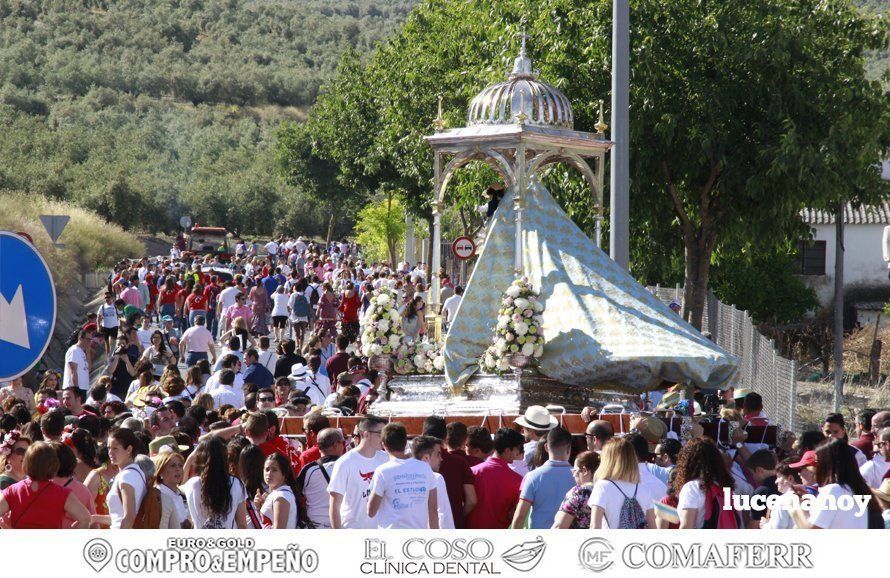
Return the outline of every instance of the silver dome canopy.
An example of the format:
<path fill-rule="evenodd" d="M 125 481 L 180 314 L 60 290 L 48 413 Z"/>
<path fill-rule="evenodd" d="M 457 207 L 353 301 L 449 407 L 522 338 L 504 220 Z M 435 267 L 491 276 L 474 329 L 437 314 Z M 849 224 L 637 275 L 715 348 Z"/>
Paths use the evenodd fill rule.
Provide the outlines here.
<path fill-rule="evenodd" d="M 531 63 L 525 52 L 525 36 L 523 36 L 520 54 L 515 60 L 513 69 L 506 81 L 491 85 L 474 97 L 469 106 L 467 126 L 524 124 L 536 126 L 563 128 L 573 130 L 573 114 L 571 105 L 567 97 L 557 88 L 538 80 L 538 73 L 532 70 Z"/>

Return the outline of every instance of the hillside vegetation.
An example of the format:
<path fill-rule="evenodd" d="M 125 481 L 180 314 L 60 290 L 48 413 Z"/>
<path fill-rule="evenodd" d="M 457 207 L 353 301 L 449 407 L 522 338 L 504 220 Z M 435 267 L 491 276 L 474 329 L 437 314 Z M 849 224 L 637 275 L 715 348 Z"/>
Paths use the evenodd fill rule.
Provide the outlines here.
<path fill-rule="evenodd" d="M 414 1 L 410 0 L 103 0 L 0 0 L 0 177 L 0 189 L 25 190 L 54 199 L 69 200 L 126 227 L 171 230 L 185 213 L 197 222 L 227 225 L 235 229 L 267 234 L 275 225 L 324 234 L 332 207 L 314 204 L 275 175 L 271 150 L 276 126 L 284 119 L 301 119 L 347 47 L 365 53 L 401 23 Z"/>
<path fill-rule="evenodd" d="M 97 270 L 111 266 L 121 259 L 141 257 L 144 249 L 143 245 L 134 235 L 123 230 L 120 226 L 109 223 L 96 214 L 65 202 L 50 200 L 39 196 L 4 190 L 0 195 L 0 229 L 26 233 L 30 236 L 50 267 L 57 287 L 61 288 L 75 280 L 80 272 Z M 59 240 L 63 247 L 54 247 L 39 218 L 40 214 L 70 215 L 71 219 Z"/>

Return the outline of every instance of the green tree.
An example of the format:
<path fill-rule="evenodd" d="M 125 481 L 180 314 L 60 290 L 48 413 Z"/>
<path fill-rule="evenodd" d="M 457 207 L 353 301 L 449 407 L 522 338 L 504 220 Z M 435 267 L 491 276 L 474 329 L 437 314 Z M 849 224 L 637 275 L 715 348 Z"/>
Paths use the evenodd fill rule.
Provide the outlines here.
<path fill-rule="evenodd" d="M 398 261 L 399 249 L 404 240 L 405 230 L 405 210 L 400 200 L 393 191 L 387 191 L 381 200 L 373 201 L 359 211 L 355 227 L 357 234 L 357 240 L 362 246 L 366 258 L 375 261 L 388 261 L 391 266 L 395 267 Z"/>
<path fill-rule="evenodd" d="M 687 319 L 699 327 L 712 265 L 735 248 L 747 244 L 765 256 L 806 233 L 797 214 L 803 206 L 831 207 L 840 197 L 868 202 L 888 193 L 874 166 L 890 142 L 890 105 L 880 83 L 867 80 L 864 67 L 867 51 L 888 46 L 887 23 L 862 14 L 845 1 L 773 0 L 762 2 L 724 2 L 693 0 L 632 0 L 631 175 L 633 254 L 650 262 L 633 268 L 650 278 L 656 273 L 676 275 L 674 250 L 681 250 Z M 596 118 L 595 103 L 609 94 L 611 1 L 544 0 L 531 4 L 518 0 L 481 0 L 473 3 L 428 0 L 415 8 L 402 30 L 382 46 L 367 63 L 351 63 L 318 101 L 321 108 L 332 102 L 359 113 L 354 126 L 341 122 L 350 116 L 312 113 L 309 123 L 315 150 L 338 149 L 322 156 L 379 188 L 388 185 L 403 191 L 407 208 L 417 215 L 427 214 L 431 183 L 431 154 L 422 137 L 429 132 L 437 94 L 444 94 L 448 126 L 460 126 L 470 98 L 486 85 L 502 78 L 517 50 L 519 23 L 524 17 L 531 38 L 529 53 L 543 78 L 563 89 L 574 105 L 576 129 L 592 132 Z M 568 194 L 555 191 L 570 215 L 583 224 L 590 200 L 571 192 L 571 183 L 565 183 Z M 645 248 L 655 242 L 663 249 L 654 255 Z"/>

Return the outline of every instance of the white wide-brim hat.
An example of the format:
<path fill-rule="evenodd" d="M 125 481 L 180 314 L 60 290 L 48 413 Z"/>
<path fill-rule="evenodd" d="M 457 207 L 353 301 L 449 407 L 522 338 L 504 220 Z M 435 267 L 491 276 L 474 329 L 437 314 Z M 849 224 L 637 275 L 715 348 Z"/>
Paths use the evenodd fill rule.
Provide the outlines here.
<path fill-rule="evenodd" d="M 540 431 L 545 431 L 553 429 L 558 425 L 558 421 L 544 406 L 534 405 L 528 407 L 523 415 L 516 419 L 514 423 L 524 427 Z"/>
<path fill-rule="evenodd" d="M 305 365 L 301 363 L 297 363 L 292 365 L 290 375 L 287 377 L 297 380 L 305 378 L 307 374 L 307 371 Z"/>

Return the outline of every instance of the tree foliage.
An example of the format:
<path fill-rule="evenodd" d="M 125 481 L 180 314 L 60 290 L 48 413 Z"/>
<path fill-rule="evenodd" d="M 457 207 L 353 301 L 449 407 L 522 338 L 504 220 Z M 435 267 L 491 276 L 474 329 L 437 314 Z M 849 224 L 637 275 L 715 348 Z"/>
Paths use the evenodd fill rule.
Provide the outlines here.
<path fill-rule="evenodd" d="M 806 233 L 797 213 L 803 206 L 830 207 L 841 197 L 869 203 L 888 194 L 874 166 L 890 142 L 890 106 L 879 82 L 866 79 L 866 54 L 888 47 L 887 22 L 864 15 L 844 0 L 772 0 L 764 2 L 724 2 L 693 0 L 635 0 L 631 2 L 631 198 L 633 271 L 648 281 L 683 276 L 688 319 L 699 324 L 712 266 L 744 249 L 767 257 Z M 522 19 L 530 36 L 529 54 L 543 79 L 563 89 L 574 105 L 575 129 L 594 132 L 597 100 L 609 97 L 611 61 L 611 1 L 544 0 L 532 4 L 518 0 L 428 1 L 414 9 L 403 28 L 365 61 L 350 61 L 313 110 L 307 125 L 313 154 L 338 166 L 338 177 L 375 188 L 391 185 L 405 192 L 406 207 L 418 216 L 427 216 L 432 174 L 431 152 L 425 143 L 439 94 L 444 96 L 448 126 L 462 126 L 468 101 L 483 87 L 502 78 L 517 50 Z M 557 198 L 584 230 L 591 234 L 590 201 L 576 185 L 577 177 L 557 172 L 549 176 Z M 480 194 L 486 183 L 476 182 Z"/>
<path fill-rule="evenodd" d="M 398 263 L 399 248 L 404 241 L 405 233 L 405 210 L 397 195 L 390 190 L 383 198 L 369 203 L 359 211 L 355 227 L 357 234 L 357 241 L 361 244 L 365 258 L 373 261 L 390 263 L 394 268 Z"/>

